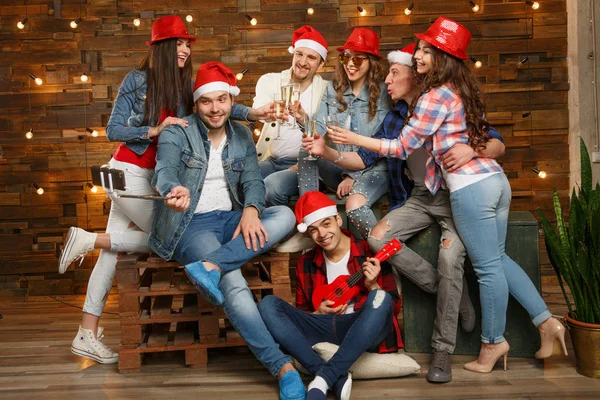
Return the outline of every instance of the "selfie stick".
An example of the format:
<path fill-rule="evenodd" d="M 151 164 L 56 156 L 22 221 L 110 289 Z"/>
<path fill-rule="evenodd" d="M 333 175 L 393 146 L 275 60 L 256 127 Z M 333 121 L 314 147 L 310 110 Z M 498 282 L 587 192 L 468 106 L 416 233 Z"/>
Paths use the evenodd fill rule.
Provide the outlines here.
<path fill-rule="evenodd" d="M 100 178 L 102 187 L 106 192 L 107 197 L 111 196 L 119 198 L 129 198 L 150 200 L 154 200 L 167 201 L 166 197 L 159 196 L 155 195 L 140 195 L 120 194 L 114 190 L 112 175 L 109 171 L 106 175 L 108 176 L 108 186 L 107 188 L 103 173 L 100 174 Z"/>

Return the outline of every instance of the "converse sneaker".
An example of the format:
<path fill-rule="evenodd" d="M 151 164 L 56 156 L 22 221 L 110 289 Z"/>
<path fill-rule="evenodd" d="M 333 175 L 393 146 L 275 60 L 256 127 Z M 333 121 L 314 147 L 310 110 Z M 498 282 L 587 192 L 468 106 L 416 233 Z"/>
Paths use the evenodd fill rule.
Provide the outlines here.
<path fill-rule="evenodd" d="M 278 245 L 278 246 L 274 248 L 274 251 L 284 253 L 291 253 L 311 249 L 316 246 L 315 242 L 312 239 L 305 236 L 301 233 L 297 232 L 294 236 Z"/>
<path fill-rule="evenodd" d="M 73 339 L 71 350 L 74 354 L 91 359 L 104 364 L 113 364 L 118 362 L 118 354 L 114 352 L 99 340 L 95 338 L 91 330 L 80 327 L 77 336 Z"/>
<path fill-rule="evenodd" d="M 63 274 L 72 262 L 80 258 L 80 266 L 86 254 L 94 249 L 94 245 L 97 237 L 97 233 L 90 233 L 82 229 L 75 227 L 71 227 L 68 232 L 66 238 L 63 249 L 60 256 L 59 263 L 59 273 Z"/>

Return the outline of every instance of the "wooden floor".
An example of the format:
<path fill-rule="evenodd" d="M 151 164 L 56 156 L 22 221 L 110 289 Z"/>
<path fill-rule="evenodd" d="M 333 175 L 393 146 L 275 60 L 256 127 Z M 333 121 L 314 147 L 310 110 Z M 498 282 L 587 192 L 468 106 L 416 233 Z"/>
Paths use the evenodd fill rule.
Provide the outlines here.
<path fill-rule="evenodd" d="M 1 302 L 0 311 L 4 316 L 0 321 L 0 399 L 69 399 L 73 400 L 112 399 L 238 399 L 277 399 L 278 391 L 276 382 L 245 348 L 215 350 L 209 354 L 208 368 L 190 369 L 183 366 L 183 355 L 179 353 L 154 355 L 145 359 L 141 373 L 120 375 L 115 365 L 102 365 L 70 354 L 70 344 L 76 332 L 82 314 L 79 310 L 50 300 L 38 302 Z M 471 373 L 462 369 L 462 364 L 472 358 L 467 356 L 452 356 L 454 381 L 444 385 L 431 385 L 424 380 L 430 358 L 424 354 L 410 354 L 423 366 L 420 374 L 402 378 L 354 382 L 352 393 L 352 399 L 577 399 L 600 399 L 600 381 L 578 375 L 574 368 L 574 360 L 571 352 L 569 357 L 559 356 L 543 362 L 532 359 L 509 358 L 509 370 L 505 372 L 498 368 L 490 374 Z M 102 320 L 106 335 L 105 343 L 114 349 L 118 349 L 119 335 L 117 314 L 105 314 Z M 106 312 L 116 312 L 115 300 L 109 302 Z M 70 300 L 80 307 L 82 302 Z"/>

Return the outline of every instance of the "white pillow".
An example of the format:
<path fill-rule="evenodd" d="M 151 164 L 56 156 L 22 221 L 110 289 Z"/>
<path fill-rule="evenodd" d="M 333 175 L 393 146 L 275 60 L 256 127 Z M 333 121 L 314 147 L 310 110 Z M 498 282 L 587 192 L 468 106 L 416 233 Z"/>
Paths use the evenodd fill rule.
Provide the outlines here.
<path fill-rule="evenodd" d="M 404 376 L 420 372 L 420 365 L 413 359 L 403 352 L 379 354 L 366 352 L 357 359 L 349 370 L 352 374 L 353 379 L 371 379 L 397 377 Z M 326 363 L 337 351 L 339 346 L 326 342 L 314 344 L 313 349 Z M 297 360 L 292 359 L 295 367 L 304 374 L 309 374 L 300 364 Z"/>

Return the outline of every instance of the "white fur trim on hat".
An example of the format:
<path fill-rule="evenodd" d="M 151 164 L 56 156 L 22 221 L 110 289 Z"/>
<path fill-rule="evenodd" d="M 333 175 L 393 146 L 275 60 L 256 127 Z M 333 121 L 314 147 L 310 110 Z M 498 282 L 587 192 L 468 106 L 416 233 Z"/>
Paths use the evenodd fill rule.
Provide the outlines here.
<path fill-rule="evenodd" d="M 295 42 L 294 46 L 289 46 L 294 50 L 287 49 L 292 53 L 297 48 L 301 47 L 308 48 L 317 52 L 321 56 L 323 60 L 327 60 L 327 55 L 328 53 L 326 48 L 322 45 L 316 41 L 308 39 L 300 39 Z"/>
<path fill-rule="evenodd" d="M 394 51 L 393 51 L 388 54 L 388 60 L 390 64 L 396 63 L 404 65 L 411 67 L 413 63 L 412 58 L 412 54 L 411 54 L 398 50 Z"/>
<path fill-rule="evenodd" d="M 325 207 L 321 208 L 307 215 L 302 219 L 302 223 L 297 225 L 298 232 L 304 233 L 310 225 L 322 219 L 330 216 L 334 216 L 338 214 L 337 206 L 335 205 Z"/>
<path fill-rule="evenodd" d="M 232 95 L 232 96 L 236 96 L 240 94 L 240 89 L 236 86 L 230 86 L 227 82 L 221 81 L 215 81 L 203 85 L 199 87 L 194 91 L 193 96 L 194 102 L 196 101 L 203 95 L 210 92 L 221 91 L 225 91 Z"/>

